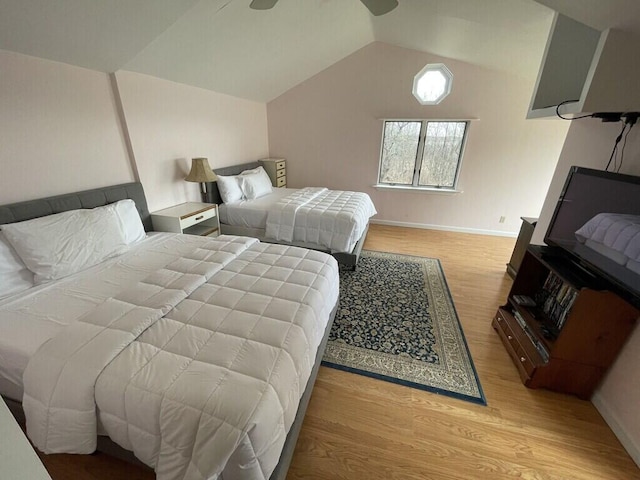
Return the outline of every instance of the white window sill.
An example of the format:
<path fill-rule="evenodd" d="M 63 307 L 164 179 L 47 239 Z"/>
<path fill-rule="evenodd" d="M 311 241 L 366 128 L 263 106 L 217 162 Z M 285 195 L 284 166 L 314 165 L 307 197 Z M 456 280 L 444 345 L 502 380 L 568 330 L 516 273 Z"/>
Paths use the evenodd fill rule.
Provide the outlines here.
<path fill-rule="evenodd" d="M 441 194 L 456 194 L 463 193 L 463 191 L 455 189 L 447 188 L 421 187 L 406 186 L 396 185 L 378 184 L 374 184 L 373 187 L 377 189 L 416 192 L 434 193 Z"/>

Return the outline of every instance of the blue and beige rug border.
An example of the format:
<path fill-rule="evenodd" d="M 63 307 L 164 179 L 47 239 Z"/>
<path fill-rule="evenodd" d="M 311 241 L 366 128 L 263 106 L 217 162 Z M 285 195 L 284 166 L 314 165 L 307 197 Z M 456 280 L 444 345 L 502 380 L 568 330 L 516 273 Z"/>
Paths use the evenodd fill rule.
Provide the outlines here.
<path fill-rule="evenodd" d="M 440 259 L 367 250 L 362 252 L 362 256 L 376 256 L 395 260 L 416 262 L 421 265 L 424 276 L 424 287 L 428 298 L 430 315 L 436 337 L 439 341 L 433 348 L 437 351 L 440 361 L 436 364 L 413 359 L 406 355 L 393 355 L 348 345 L 343 342 L 329 341 L 322 362 L 325 366 L 459 399 L 486 406 L 486 400 L 444 273 Z"/>

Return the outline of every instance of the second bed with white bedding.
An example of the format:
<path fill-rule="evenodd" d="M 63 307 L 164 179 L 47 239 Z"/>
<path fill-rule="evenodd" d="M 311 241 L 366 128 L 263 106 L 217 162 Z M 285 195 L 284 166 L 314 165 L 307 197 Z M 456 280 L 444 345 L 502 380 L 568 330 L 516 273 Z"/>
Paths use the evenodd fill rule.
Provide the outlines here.
<path fill-rule="evenodd" d="M 231 225 L 264 230 L 266 228 L 266 224 L 269 211 L 281 200 L 296 191 L 298 189 L 282 188 L 274 188 L 270 194 L 251 200 L 242 200 L 231 203 L 223 203 L 218 206 L 220 219 L 221 224 Z"/>
<path fill-rule="evenodd" d="M 301 189 L 275 189 L 269 194 L 253 199 L 221 204 L 219 207 L 222 232 L 237 233 L 236 228 L 245 229 L 243 233 L 251 234 L 260 238 L 292 244 L 312 245 L 317 248 L 335 252 L 351 252 L 368 227 L 369 219 L 378 212 L 367 194 L 360 192 L 339 191 L 318 187 L 308 187 Z"/>

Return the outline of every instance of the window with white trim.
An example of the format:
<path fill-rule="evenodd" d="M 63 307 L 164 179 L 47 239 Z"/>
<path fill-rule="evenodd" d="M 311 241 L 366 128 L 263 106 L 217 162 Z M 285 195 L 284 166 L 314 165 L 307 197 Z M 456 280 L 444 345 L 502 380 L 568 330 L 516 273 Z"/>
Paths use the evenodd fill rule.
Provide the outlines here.
<path fill-rule="evenodd" d="M 469 121 L 393 120 L 385 120 L 384 125 L 378 181 L 379 185 L 397 186 L 411 188 L 456 189 Z"/>
<path fill-rule="evenodd" d="M 413 88 L 412 92 L 416 99 L 423 105 L 437 105 L 446 97 L 450 94 L 453 80 L 453 75 L 449 69 L 442 63 L 436 64 L 427 64 L 414 78 Z"/>

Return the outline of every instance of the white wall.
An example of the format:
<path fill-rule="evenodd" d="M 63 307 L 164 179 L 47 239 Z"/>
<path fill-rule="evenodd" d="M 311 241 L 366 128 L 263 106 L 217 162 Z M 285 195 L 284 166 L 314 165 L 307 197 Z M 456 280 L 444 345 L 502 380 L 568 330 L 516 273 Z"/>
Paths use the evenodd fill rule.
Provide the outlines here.
<path fill-rule="evenodd" d="M 0 50 L 0 204 L 13 202 L 132 181 L 135 177 L 127 154 L 108 75 L 85 69 Z"/>
<path fill-rule="evenodd" d="M 640 398 L 640 328 L 636 327 L 634 332 L 593 397 L 593 402 L 636 462 L 640 465 L 640 417 L 638 410 Z M 623 126 L 619 123 L 604 123 L 595 119 L 581 119 L 572 122 L 541 214 L 532 239 L 534 243 L 541 244 L 570 167 L 574 165 L 604 170 L 609 159 L 615 142 Z M 620 172 L 640 176 L 640 128 L 637 124 L 627 138 L 627 143 L 624 149 L 624 160 Z M 622 151 L 622 142 L 618 150 Z"/>
<path fill-rule="evenodd" d="M 521 224 L 520 216 L 538 217 L 568 128 L 567 122 L 560 120 L 525 120 L 534 83 L 468 64 L 378 42 L 373 42 L 267 104 L 270 154 L 287 158 L 288 186 L 324 185 L 336 189 L 365 191 L 371 196 L 379 213 L 374 220 L 400 224 L 410 224 L 484 233 L 517 233 Z M 459 184 L 461 194 L 441 194 L 379 190 L 371 187 L 377 179 L 383 118 L 478 119 L 470 127 Z M 453 92 L 438 106 L 421 106 L 411 94 L 413 78 L 426 63 L 444 62 L 454 74 Z M 501 216 L 506 216 L 506 223 L 498 223 Z"/>
<path fill-rule="evenodd" d="M 268 156 L 267 117 L 265 104 L 237 98 L 136 73 L 122 71 L 115 74 L 117 88 L 122 100 L 124 115 L 131 142 L 134 159 L 151 211 L 188 201 L 200 201 L 199 184 L 185 182 L 184 177 L 188 174 L 192 157 L 207 157 L 212 168 L 252 161 Z"/>
<path fill-rule="evenodd" d="M 254 160 L 268 155 L 266 105 L 130 72 L 117 72 L 116 76 L 0 50 L 0 163 L 2 171 L 0 178 L 0 204 L 138 180 L 143 183 L 151 211 L 189 200 L 200 200 L 199 185 L 183 181 L 189 170 L 191 157 L 208 156 L 212 168 Z M 118 96 L 122 102 L 122 116 L 118 104 Z"/>

